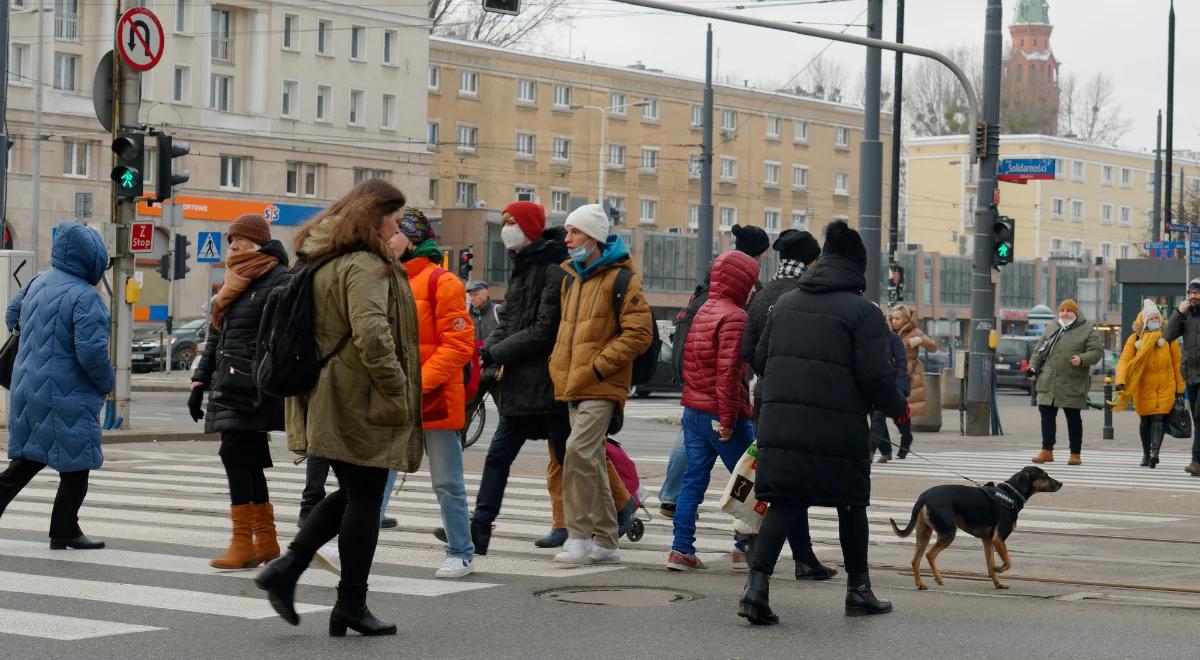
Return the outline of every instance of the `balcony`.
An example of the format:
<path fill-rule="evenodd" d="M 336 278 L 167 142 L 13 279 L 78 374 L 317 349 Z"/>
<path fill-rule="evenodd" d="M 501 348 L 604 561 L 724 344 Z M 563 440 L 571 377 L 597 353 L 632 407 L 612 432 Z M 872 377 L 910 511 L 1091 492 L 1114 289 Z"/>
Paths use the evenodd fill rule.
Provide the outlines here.
<path fill-rule="evenodd" d="M 78 14 L 73 12 L 56 11 L 54 17 L 54 36 L 56 40 L 75 41 L 79 41 L 78 20 Z"/>

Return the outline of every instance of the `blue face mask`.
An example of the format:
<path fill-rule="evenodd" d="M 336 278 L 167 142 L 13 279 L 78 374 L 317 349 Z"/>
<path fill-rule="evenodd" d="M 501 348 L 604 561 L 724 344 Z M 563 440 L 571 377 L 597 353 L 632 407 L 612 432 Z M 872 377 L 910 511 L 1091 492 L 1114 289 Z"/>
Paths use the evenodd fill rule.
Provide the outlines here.
<path fill-rule="evenodd" d="M 568 253 L 571 259 L 576 262 L 584 262 L 593 254 L 595 247 L 589 247 L 585 244 L 575 248 L 569 249 Z"/>
<path fill-rule="evenodd" d="M 1151 321 L 1146 323 L 1146 328 L 1152 331 L 1158 330 L 1161 326 L 1161 321 Z"/>

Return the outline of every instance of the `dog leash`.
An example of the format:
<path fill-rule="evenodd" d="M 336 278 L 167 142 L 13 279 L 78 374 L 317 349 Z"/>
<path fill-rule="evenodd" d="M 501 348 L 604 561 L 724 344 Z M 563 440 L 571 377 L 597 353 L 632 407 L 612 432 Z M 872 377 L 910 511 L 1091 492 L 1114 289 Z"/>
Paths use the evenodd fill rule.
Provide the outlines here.
<path fill-rule="evenodd" d="M 923 460 L 934 466 L 957 476 L 981 488 L 985 487 L 975 480 L 968 477 L 946 467 L 910 449 L 905 449 L 906 452 Z M 889 439 L 888 443 L 894 447 L 902 449 L 901 445 L 894 442 Z"/>

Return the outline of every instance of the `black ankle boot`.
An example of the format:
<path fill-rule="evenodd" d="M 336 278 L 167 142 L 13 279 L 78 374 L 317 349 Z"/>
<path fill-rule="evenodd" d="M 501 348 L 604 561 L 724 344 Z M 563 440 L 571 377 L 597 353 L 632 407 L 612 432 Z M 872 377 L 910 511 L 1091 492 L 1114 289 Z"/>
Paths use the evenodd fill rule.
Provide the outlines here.
<path fill-rule="evenodd" d="M 1149 459 L 1149 467 L 1152 469 L 1156 468 L 1156 467 L 1159 462 L 1159 452 L 1155 450 L 1152 450 Z"/>
<path fill-rule="evenodd" d="M 367 588 L 367 583 L 348 584 L 342 581 L 338 586 L 338 599 L 331 613 L 328 633 L 333 637 L 345 637 L 348 627 L 364 636 L 376 636 L 395 635 L 397 631 L 396 625 L 383 622 L 378 619 L 370 612 L 365 603 Z"/>
<path fill-rule="evenodd" d="M 805 560 L 798 560 L 795 562 L 796 574 L 796 579 L 802 581 L 821 581 L 830 579 L 838 574 L 837 569 L 823 565 L 815 557 Z"/>
<path fill-rule="evenodd" d="M 483 556 L 487 554 L 491 536 L 492 528 L 491 524 L 478 521 L 472 519 L 470 528 L 473 543 L 475 550 L 475 554 Z"/>
<path fill-rule="evenodd" d="M 290 548 L 287 553 L 271 562 L 261 569 L 255 578 L 255 584 L 266 593 L 273 608 L 285 621 L 294 626 L 299 624 L 300 618 L 294 607 L 295 590 L 296 584 L 307 564 L 298 559 L 295 553 Z"/>
<path fill-rule="evenodd" d="M 906 459 L 906 458 L 909 453 L 909 449 L 902 447 L 897 451 L 896 458 L 902 460 Z"/>
<path fill-rule="evenodd" d="M 769 605 L 769 573 L 752 569 L 749 575 L 745 592 L 739 604 L 738 616 L 747 619 L 752 625 L 773 625 L 779 622 L 778 617 L 774 614 Z"/>
<path fill-rule="evenodd" d="M 1147 467 L 1150 462 L 1150 457 L 1148 452 L 1142 454 L 1143 456 L 1139 466 L 1143 467 Z"/>
<path fill-rule="evenodd" d="M 847 594 L 845 601 L 845 612 L 847 616 L 859 616 L 884 614 L 892 611 L 893 607 L 890 601 L 878 599 L 873 593 L 869 580 L 866 576 L 852 576 L 848 580 Z"/>

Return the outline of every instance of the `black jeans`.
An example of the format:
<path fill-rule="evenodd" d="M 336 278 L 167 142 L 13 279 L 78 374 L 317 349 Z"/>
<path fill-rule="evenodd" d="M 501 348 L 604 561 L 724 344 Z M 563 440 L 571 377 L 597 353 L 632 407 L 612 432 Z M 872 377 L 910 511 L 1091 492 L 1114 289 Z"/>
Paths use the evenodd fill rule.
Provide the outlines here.
<path fill-rule="evenodd" d="M 1072 408 L 1061 408 L 1066 418 L 1070 451 L 1073 455 L 1081 453 L 1083 438 L 1083 431 L 1081 410 Z M 1052 451 L 1056 443 L 1056 422 L 1058 407 L 1046 405 L 1038 405 L 1041 418 L 1042 436 L 1042 449 Z"/>
<path fill-rule="evenodd" d="M 1144 455 L 1149 455 L 1152 449 L 1158 451 L 1162 446 L 1166 425 L 1168 421 L 1168 415 L 1149 415 L 1140 417 L 1139 432 Z"/>
<path fill-rule="evenodd" d="M 1200 406 L 1197 406 L 1198 397 L 1200 397 L 1200 383 L 1189 383 L 1186 387 L 1186 391 L 1188 403 L 1191 406 L 1194 419 L 1194 435 L 1192 449 L 1192 461 L 1196 462 L 1200 462 L 1200 416 L 1196 413 L 1200 412 Z"/>
<path fill-rule="evenodd" d="M 50 539 L 75 539 L 83 534 L 78 524 L 78 512 L 88 491 L 88 470 L 79 471 L 59 473 L 60 481 L 52 511 L 49 535 Z M 17 459 L 10 462 L 6 470 L 0 473 L 0 516 L 2 516 L 7 506 L 15 497 L 46 465 L 40 462 Z"/>
<path fill-rule="evenodd" d="M 306 460 L 306 475 L 305 484 L 303 489 L 298 517 L 301 524 L 305 521 L 315 506 L 324 499 L 326 495 L 325 486 L 330 468 L 330 462 L 326 459 L 313 456 L 309 456 Z"/>
<path fill-rule="evenodd" d="M 901 437 L 901 448 L 907 451 L 911 448 L 913 441 L 912 424 L 911 419 L 903 423 L 896 423 L 897 429 L 899 430 Z"/>
<path fill-rule="evenodd" d="M 308 565 L 316 551 L 336 536 L 342 564 L 342 583 L 352 585 L 365 585 L 371 568 L 379 534 L 379 516 L 389 471 L 384 468 L 358 466 L 330 459 L 329 463 L 338 478 L 340 487 L 314 507 L 290 547 L 302 566 Z"/>
<path fill-rule="evenodd" d="M 785 538 L 794 531 L 798 520 L 807 518 L 808 506 L 789 502 L 773 502 L 768 510 L 753 548 L 752 569 L 771 574 L 781 552 Z M 869 533 L 866 506 L 837 507 L 839 522 L 839 538 L 846 570 L 851 584 L 866 579 Z"/>
<path fill-rule="evenodd" d="M 564 461 L 567 439 L 570 435 L 571 429 L 568 413 L 537 416 L 501 416 L 486 457 L 477 497 L 473 519 L 479 523 L 491 524 L 499 515 L 511 467 L 525 442 L 530 439 L 547 439 L 551 442 L 555 457 L 561 466 Z"/>

